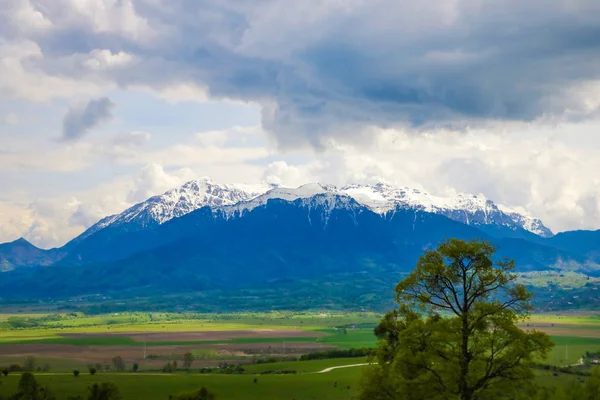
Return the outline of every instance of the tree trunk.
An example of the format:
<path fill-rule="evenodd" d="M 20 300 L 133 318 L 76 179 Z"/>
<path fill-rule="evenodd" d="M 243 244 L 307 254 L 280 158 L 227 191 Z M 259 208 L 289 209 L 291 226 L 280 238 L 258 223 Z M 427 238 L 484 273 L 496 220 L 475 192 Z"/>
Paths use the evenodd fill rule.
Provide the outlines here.
<path fill-rule="evenodd" d="M 469 344 L 469 332 L 468 319 L 469 313 L 468 304 L 467 281 L 467 272 L 466 267 L 462 264 L 463 296 L 462 312 L 461 347 L 460 377 L 459 386 L 461 400 L 472 400 L 472 394 L 468 382 L 468 378 L 470 359 L 468 344 Z"/>

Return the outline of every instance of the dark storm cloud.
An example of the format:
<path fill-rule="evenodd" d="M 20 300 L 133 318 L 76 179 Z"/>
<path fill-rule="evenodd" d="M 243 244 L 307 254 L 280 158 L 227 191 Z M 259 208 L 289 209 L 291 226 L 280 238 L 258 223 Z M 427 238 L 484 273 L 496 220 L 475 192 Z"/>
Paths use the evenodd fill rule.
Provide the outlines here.
<path fill-rule="evenodd" d="M 286 147 L 306 142 L 318 145 L 324 137 L 345 138 L 362 125 L 387 126 L 401 124 L 416 126 L 494 120 L 533 120 L 540 117 L 583 118 L 595 112 L 578 93 L 578 88 L 600 79 L 600 2 L 593 0 L 564 1 L 560 0 L 501 1 L 461 0 L 439 3 L 390 0 L 357 0 L 312 2 L 280 0 L 242 1 L 215 0 L 211 1 L 132 0 L 138 30 L 122 25 L 93 30 L 87 23 L 73 21 L 55 0 L 38 0 L 39 7 L 58 29 L 36 39 L 46 55 L 56 57 L 71 53 L 86 53 L 96 48 L 129 52 L 140 59 L 134 68 L 102 72 L 123 87 L 141 83 L 159 89 L 173 82 L 194 81 L 207 87 L 213 97 L 259 102 L 264 105 L 263 123 Z M 45 68 L 58 68 L 48 60 Z M 130 19 L 112 19 L 126 24 Z"/>
<path fill-rule="evenodd" d="M 62 139 L 68 141 L 79 139 L 83 136 L 90 130 L 98 125 L 111 119 L 112 117 L 112 110 L 114 103 L 108 98 L 104 97 L 99 99 L 89 101 L 86 105 L 75 107 L 71 107 L 63 119 L 63 124 Z"/>

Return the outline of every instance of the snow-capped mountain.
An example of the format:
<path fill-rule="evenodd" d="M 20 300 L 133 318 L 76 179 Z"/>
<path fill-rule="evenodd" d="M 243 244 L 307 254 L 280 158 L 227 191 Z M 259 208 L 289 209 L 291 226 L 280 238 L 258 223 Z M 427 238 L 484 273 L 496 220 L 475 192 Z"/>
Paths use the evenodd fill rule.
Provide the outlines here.
<path fill-rule="evenodd" d="M 276 199 L 292 202 L 301 199 L 300 205 L 309 208 L 317 206 L 323 207 L 325 214 L 330 213 L 333 208 L 343 208 L 350 209 L 355 203 L 349 196 L 338 190 L 335 186 L 327 185 L 322 185 L 318 183 L 309 183 L 296 188 L 290 188 L 280 187 L 274 188 L 259 196 L 247 201 L 243 201 L 233 205 L 219 208 L 227 218 L 234 217 L 241 217 L 247 212 L 261 206 L 265 206 L 269 200 Z"/>
<path fill-rule="evenodd" d="M 140 229 L 151 226 L 160 225 L 174 218 L 183 216 L 205 206 L 211 207 L 213 211 L 229 218 L 241 217 L 255 208 L 265 206 L 270 199 L 279 199 L 290 202 L 302 199 L 301 204 L 309 206 L 311 202 L 317 202 L 330 210 L 337 207 L 351 208 L 350 199 L 374 212 L 383 216 L 399 208 L 417 210 L 439 214 L 468 225 L 492 225 L 506 227 L 513 230 L 523 229 L 543 237 L 549 237 L 553 234 L 541 221 L 503 206 L 496 204 L 482 196 L 461 194 L 451 197 L 439 197 L 415 189 L 394 187 L 383 183 L 372 185 L 350 185 L 340 188 L 330 185 L 322 185 L 318 183 L 309 183 L 296 188 L 274 187 L 266 185 L 226 184 L 218 184 L 207 178 L 191 181 L 182 186 L 153 197 L 126 210 L 122 213 L 104 218 L 81 235 L 75 241 L 80 241 L 106 227 L 126 226 L 130 229 Z"/>
<path fill-rule="evenodd" d="M 407 188 L 396 188 L 386 184 L 380 183 L 375 185 L 350 185 L 342 188 L 341 192 L 353 197 L 356 201 L 368 207 L 377 213 L 384 214 L 394 210 L 398 207 L 421 210 L 442 215 L 468 225 L 497 225 L 515 229 L 520 228 L 544 237 L 550 237 L 554 234 L 538 219 L 522 214 L 503 205 L 498 205 L 482 196 L 461 193 L 451 197 L 443 197 L 435 196 L 419 190 Z"/>
<path fill-rule="evenodd" d="M 182 186 L 168 191 L 163 194 L 152 197 L 131 207 L 119 214 L 109 216 L 101 220 L 83 233 L 78 239 L 81 240 L 106 227 L 128 224 L 134 224 L 141 228 L 151 225 L 161 224 L 174 218 L 182 216 L 205 206 L 218 207 L 236 204 L 251 199 L 268 191 L 272 187 L 267 185 L 227 184 L 216 183 L 209 178 L 204 178 L 188 182 Z"/>

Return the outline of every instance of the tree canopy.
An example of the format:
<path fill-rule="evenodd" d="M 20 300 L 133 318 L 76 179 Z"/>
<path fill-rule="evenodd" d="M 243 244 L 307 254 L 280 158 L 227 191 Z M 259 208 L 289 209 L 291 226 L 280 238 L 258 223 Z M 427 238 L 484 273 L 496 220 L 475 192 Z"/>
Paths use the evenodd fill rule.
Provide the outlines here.
<path fill-rule="evenodd" d="M 437 249 L 425 252 L 418 261 L 416 267 L 394 290 L 399 308 L 387 313 L 375 330 L 375 334 L 380 339 L 376 355 L 378 363 L 366 371 L 362 382 L 361 399 L 378 400 L 407 399 L 450 399 L 475 400 L 513 398 L 531 388 L 534 376 L 529 365 L 546 357 L 553 344 L 545 333 L 534 331 L 522 331 L 515 324 L 526 319 L 531 308 L 531 294 L 516 279 L 514 261 L 506 259 L 494 259 L 495 247 L 484 241 L 466 241 L 451 239 L 440 244 Z"/>

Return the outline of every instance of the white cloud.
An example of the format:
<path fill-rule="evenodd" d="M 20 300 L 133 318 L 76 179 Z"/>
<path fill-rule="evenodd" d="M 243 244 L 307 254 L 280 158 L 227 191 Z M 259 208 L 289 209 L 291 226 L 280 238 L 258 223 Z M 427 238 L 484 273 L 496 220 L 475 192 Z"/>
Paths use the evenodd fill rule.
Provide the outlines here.
<path fill-rule="evenodd" d="M 187 83 L 176 83 L 165 86 L 156 90 L 159 97 L 171 103 L 176 103 L 189 101 L 203 102 L 209 100 L 209 94 L 207 88 L 192 82 Z"/>
<path fill-rule="evenodd" d="M 133 203 L 141 202 L 154 195 L 162 193 L 170 189 L 180 186 L 185 182 L 198 178 L 190 169 L 186 168 L 170 173 L 165 172 L 164 167 L 156 162 L 143 167 L 140 173 L 135 180 L 133 188 L 129 191 L 127 199 Z"/>
<path fill-rule="evenodd" d="M 38 44 L 28 40 L 9 43 L 3 42 L 0 37 L 0 96 L 7 98 L 14 97 L 32 101 L 46 101 L 56 98 L 70 98 L 75 96 L 101 93 L 115 86 L 111 83 L 106 83 L 102 85 L 98 82 L 78 79 L 66 76 L 49 74 L 38 66 L 44 61 L 44 55 Z"/>
<path fill-rule="evenodd" d="M 37 34 L 46 30 L 52 27 L 52 23 L 42 11 L 34 6 L 30 0 L 13 0 L 7 3 L 8 9 L 0 8 L 0 15 L 3 15 L 11 26 L 25 35 Z"/>
<path fill-rule="evenodd" d="M 115 68 L 123 68 L 136 62 L 135 57 L 123 51 L 113 53 L 109 50 L 105 49 L 94 49 L 89 54 L 89 58 L 84 62 L 85 66 L 94 70 L 101 70 Z"/>
<path fill-rule="evenodd" d="M 150 25 L 149 21 L 136 12 L 133 0 L 50 0 L 55 4 L 49 5 L 50 1 L 46 0 L 45 3 L 56 11 L 62 7 L 64 12 L 55 14 L 56 19 L 62 24 L 74 26 L 91 28 L 93 32 L 100 34 L 109 33 L 117 34 L 125 38 L 136 41 L 145 42 L 151 41 L 155 36 L 155 31 Z"/>
<path fill-rule="evenodd" d="M 3 172 L 20 173 L 33 172 L 68 172 L 81 170 L 91 165 L 92 159 L 95 149 L 93 145 L 89 143 L 76 143 L 65 146 L 48 148 L 47 146 L 38 145 L 23 149 L 11 151 L 10 150 L 0 154 L 0 170 Z"/>

